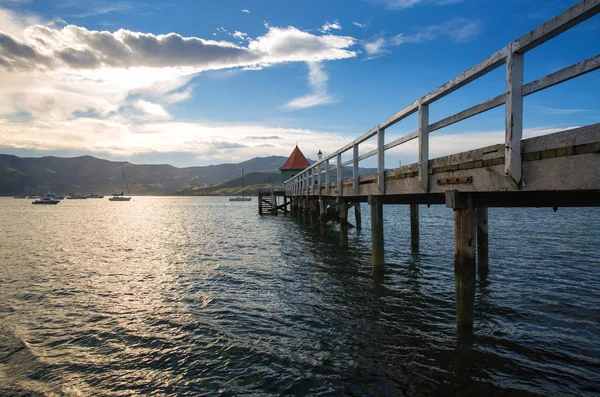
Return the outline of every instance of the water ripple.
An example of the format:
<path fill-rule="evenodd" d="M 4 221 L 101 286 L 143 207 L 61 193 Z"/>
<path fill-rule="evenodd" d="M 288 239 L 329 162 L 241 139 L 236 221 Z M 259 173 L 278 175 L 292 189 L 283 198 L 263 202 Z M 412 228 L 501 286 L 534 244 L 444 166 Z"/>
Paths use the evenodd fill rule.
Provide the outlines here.
<path fill-rule="evenodd" d="M 0 395 L 128 396 L 133 395 L 347 395 L 352 396 L 409 395 L 595 395 L 600 388 L 600 326 L 599 211 L 595 209 L 564 209 L 556 213 L 540 209 L 490 209 L 490 275 L 477 281 L 474 335 L 457 334 L 454 322 L 453 235 L 452 211 L 439 207 L 421 209 L 421 249 L 411 253 L 408 209 L 402 206 L 385 206 L 386 269 L 383 274 L 373 274 L 370 263 L 370 237 L 368 213 L 364 208 L 363 230 L 351 230 L 349 250 L 339 250 L 334 224 L 323 239 L 312 229 L 285 217 L 257 217 L 255 203 L 231 203 L 222 198 L 137 198 L 126 206 L 116 206 L 107 200 L 64 202 L 54 208 L 36 208 L 23 200 L 0 199 L 0 224 L 6 233 L 0 244 Z"/>

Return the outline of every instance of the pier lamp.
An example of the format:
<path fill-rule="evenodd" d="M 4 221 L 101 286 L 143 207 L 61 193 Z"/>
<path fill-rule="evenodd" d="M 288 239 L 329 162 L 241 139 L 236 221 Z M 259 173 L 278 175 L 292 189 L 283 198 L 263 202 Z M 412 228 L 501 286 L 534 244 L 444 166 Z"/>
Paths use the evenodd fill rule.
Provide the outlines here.
<path fill-rule="evenodd" d="M 322 158 L 322 154 L 323 154 L 319 148 L 318 154 L 317 152 L 318 158 L 320 161 Z"/>

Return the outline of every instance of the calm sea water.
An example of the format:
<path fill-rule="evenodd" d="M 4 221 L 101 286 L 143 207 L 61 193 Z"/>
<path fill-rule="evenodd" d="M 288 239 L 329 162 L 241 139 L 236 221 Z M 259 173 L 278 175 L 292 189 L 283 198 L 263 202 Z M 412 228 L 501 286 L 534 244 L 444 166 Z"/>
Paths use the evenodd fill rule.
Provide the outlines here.
<path fill-rule="evenodd" d="M 52 207 L 30 205 L 31 200 L 0 198 L 0 395 L 98 396 L 161 395 L 342 395 L 354 396 L 453 395 L 598 395 L 600 388 L 600 209 L 490 209 L 490 274 L 478 281 L 475 308 L 475 329 L 472 336 L 459 335 L 455 329 L 453 263 L 453 212 L 441 206 L 421 207 L 421 250 L 412 254 L 409 245 L 409 219 L 407 206 L 385 206 L 386 274 L 374 276 L 370 262 L 370 236 L 367 206 L 363 207 L 363 231 L 351 230 L 349 250 L 338 249 L 335 225 L 326 237 L 287 217 L 258 217 L 256 197 L 249 203 L 231 203 L 225 198 L 136 198 L 131 203 L 102 200 L 66 200 Z"/>

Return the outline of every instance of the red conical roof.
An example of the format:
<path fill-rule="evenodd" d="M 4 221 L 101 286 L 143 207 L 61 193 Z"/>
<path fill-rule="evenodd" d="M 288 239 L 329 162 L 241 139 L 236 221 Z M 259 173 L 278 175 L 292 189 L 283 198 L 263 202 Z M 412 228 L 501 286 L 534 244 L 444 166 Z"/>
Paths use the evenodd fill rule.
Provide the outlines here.
<path fill-rule="evenodd" d="M 301 170 L 306 168 L 310 166 L 310 164 L 297 145 L 282 167 L 280 167 L 280 170 Z"/>

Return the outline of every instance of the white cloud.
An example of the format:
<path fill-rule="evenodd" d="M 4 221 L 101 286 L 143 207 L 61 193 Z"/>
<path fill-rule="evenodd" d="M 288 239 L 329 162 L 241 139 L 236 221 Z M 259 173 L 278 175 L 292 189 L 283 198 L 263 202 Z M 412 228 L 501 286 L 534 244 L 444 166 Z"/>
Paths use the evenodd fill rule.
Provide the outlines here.
<path fill-rule="evenodd" d="M 315 34 L 292 27 L 283 28 L 269 27 L 265 34 L 253 39 L 238 30 L 230 34 L 246 38 L 245 45 L 196 37 L 184 37 L 174 33 L 163 35 L 135 32 L 122 29 L 115 32 L 90 30 L 72 25 L 61 27 L 41 25 L 42 21 L 35 17 L 23 17 L 0 8 L 0 136 L 0 146 L 44 151 L 61 150 L 76 150 L 98 154 L 103 153 L 125 156 L 129 153 L 151 153 L 158 147 L 162 151 L 182 151 L 206 154 L 218 147 L 232 146 L 215 142 L 238 142 L 236 137 L 227 132 L 232 127 L 238 134 L 246 128 L 258 136 L 280 135 L 290 137 L 281 140 L 281 154 L 287 154 L 301 130 L 276 129 L 266 126 L 245 126 L 237 128 L 227 125 L 215 129 L 202 123 L 175 123 L 169 111 L 169 106 L 191 98 L 194 87 L 190 82 L 195 75 L 206 71 L 236 71 L 262 69 L 278 63 L 309 62 L 309 81 L 312 97 L 296 101 L 298 107 L 333 102 L 326 90 L 327 75 L 322 71 L 320 62 L 356 57 L 357 52 L 352 50 L 357 41 L 352 37 L 327 34 Z M 238 157 L 245 153 L 270 154 L 265 147 L 256 148 L 260 142 L 252 140 L 245 144 L 248 148 L 231 149 Z"/>
<path fill-rule="evenodd" d="M 394 9 L 404 9 L 413 7 L 419 5 L 431 4 L 436 5 L 443 5 L 456 4 L 461 2 L 465 0 L 375 0 L 376 2 L 383 3 L 389 8 Z"/>
<path fill-rule="evenodd" d="M 0 67 L 6 70 L 51 69 L 67 68 L 72 69 L 123 68 L 138 67 L 190 67 L 197 71 L 211 70 L 276 62 L 333 60 L 354 57 L 356 53 L 347 49 L 356 43 L 353 38 L 345 36 L 324 35 L 318 36 L 292 27 L 284 28 L 271 27 L 265 35 L 249 41 L 248 46 L 241 46 L 225 41 L 216 41 L 193 37 L 183 37 L 174 33 L 163 35 L 134 32 L 122 29 L 113 33 L 104 31 L 91 31 L 77 26 L 69 25 L 59 29 L 36 25 L 25 29 L 25 40 L 20 40 L 10 35 L 0 32 Z M 246 37 L 244 33 L 236 31 L 233 36 Z"/>
<path fill-rule="evenodd" d="M 309 108 L 315 106 L 334 103 L 336 100 L 332 96 L 327 93 L 327 84 L 328 76 L 323 69 L 321 64 L 316 62 L 308 62 L 309 73 L 308 77 L 309 85 L 312 91 L 311 93 L 291 100 L 282 107 L 289 110 Z"/>
<path fill-rule="evenodd" d="M 395 35 L 390 41 L 395 45 L 399 45 L 407 43 L 422 43 L 434 40 L 439 37 L 449 37 L 454 43 L 462 43 L 471 41 L 481 33 L 483 29 L 482 22 L 475 20 L 469 20 L 462 18 L 452 20 L 440 25 L 432 25 L 419 28 L 413 33 L 408 34 L 402 33 Z"/>
<path fill-rule="evenodd" d="M 33 150 L 43 153 L 53 153 L 64 151 L 94 155 L 105 158 L 129 158 L 146 154 L 163 154 L 171 158 L 170 162 L 182 165 L 178 159 L 183 154 L 197 156 L 193 165 L 232 161 L 237 156 L 237 161 L 249 159 L 256 156 L 287 155 L 298 141 L 305 154 L 315 153 L 320 149 L 326 152 L 332 152 L 354 138 L 326 131 L 279 127 L 248 123 L 230 124 L 195 122 L 158 121 L 140 123 L 124 123 L 117 118 L 101 120 L 89 118 L 51 123 L 35 121 L 15 123 L 0 118 L 0 147 L 14 149 Z M 33 131 L 44 131 L 44 137 L 33 135 Z"/>
<path fill-rule="evenodd" d="M 384 51 L 385 45 L 385 39 L 383 38 L 379 38 L 371 42 L 367 42 L 363 44 L 363 46 L 365 50 L 368 55 L 373 56 L 378 54 Z"/>
<path fill-rule="evenodd" d="M 143 100 L 138 100 L 134 103 L 134 107 L 142 112 L 141 118 L 148 120 L 168 120 L 172 117 L 170 115 L 161 105 Z"/>
<path fill-rule="evenodd" d="M 169 104 L 179 103 L 180 102 L 185 101 L 191 98 L 194 86 L 189 86 L 184 89 L 185 90 L 180 91 L 172 92 L 168 94 L 164 97 L 165 102 Z"/>
<path fill-rule="evenodd" d="M 336 19 L 334 22 L 330 23 L 331 22 L 326 22 L 319 30 L 324 33 L 326 33 L 332 30 L 340 30 L 343 28 L 342 27 Z"/>
<path fill-rule="evenodd" d="M 364 28 L 368 25 L 361 23 L 352 21 L 354 22 L 351 23 L 360 28 Z"/>
<path fill-rule="evenodd" d="M 236 30 L 232 35 L 232 36 L 241 40 L 250 39 L 246 36 L 248 36 L 246 33 L 242 32 Z"/>
<path fill-rule="evenodd" d="M 242 9 L 241 11 L 242 13 L 246 13 L 250 14 L 250 10 L 246 9 Z"/>
<path fill-rule="evenodd" d="M 588 109 L 574 109 L 556 108 L 541 106 L 536 106 L 537 108 L 541 110 L 546 114 L 553 115 L 557 115 L 572 114 L 586 112 L 590 110 Z"/>

